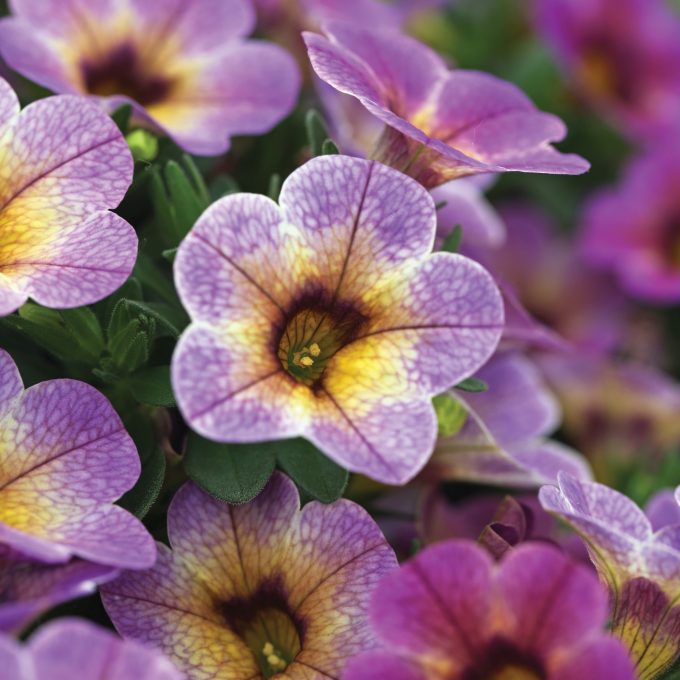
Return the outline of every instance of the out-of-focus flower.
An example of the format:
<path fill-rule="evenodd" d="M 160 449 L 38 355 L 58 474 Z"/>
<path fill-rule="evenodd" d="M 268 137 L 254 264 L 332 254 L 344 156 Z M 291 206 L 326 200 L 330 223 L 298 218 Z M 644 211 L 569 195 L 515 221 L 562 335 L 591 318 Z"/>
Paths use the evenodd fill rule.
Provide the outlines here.
<path fill-rule="evenodd" d="M 10 66 L 37 83 L 57 92 L 91 95 L 100 98 L 109 111 L 130 103 L 139 122 L 170 135 L 178 144 L 191 153 L 212 155 L 226 151 L 234 134 L 264 134 L 294 107 L 299 87 L 299 75 L 293 59 L 277 45 L 243 39 L 254 27 L 255 13 L 248 0 L 115 0 L 83 4 L 73 0 L 64 0 L 56 4 L 33 0 L 14 0 L 10 3 L 14 15 L 0 22 L 0 51 Z"/>
<path fill-rule="evenodd" d="M 583 354 L 569 355 L 550 354 L 538 358 L 541 369 L 563 408 L 563 427 L 570 440 L 593 462 L 597 479 L 609 481 L 616 468 L 629 463 L 639 454 L 659 457 L 680 444 L 680 387 L 667 376 L 650 367 L 630 362 L 619 362 Z"/>
<path fill-rule="evenodd" d="M 9 638 L 0 637 L 0 665 L 2 677 L 14 680 L 113 680 L 183 680 L 184 676 L 166 659 L 154 650 L 148 649 L 133 641 L 122 640 L 109 631 L 84 620 L 67 618 L 56 620 L 41 627 L 24 645 Z"/>
<path fill-rule="evenodd" d="M 114 578 L 119 573 L 116 568 L 92 563 L 76 559 L 64 565 L 46 565 L 33 562 L 10 550 L 4 550 L 0 545 L 0 631 L 17 633 L 38 616 L 55 605 L 80 597 L 94 593 L 98 585 Z"/>
<path fill-rule="evenodd" d="M 389 678 L 404 680 L 478 680 L 492 678 L 521 678 L 525 680 L 578 680 L 603 677 L 613 680 L 634 680 L 632 664 L 622 644 L 603 630 L 607 617 L 607 593 L 593 574 L 552 547 L 539 544 L 524 544 L 513 550 L 499 563 L 495 563 L 485 550 L 472 542 L 451 540 L 428 547 L 399 569 L 382 579 L 373 596 L 370 613 L 371 623 L 386 648 L 362 654 L 352 661 L 343 675 L 343 680 L 374 680 Z"/>
<path fill-rule="evenodd" d="M 675 134 L 631 162 L 620 185 L 595 195 L 585 209 L 582 240 L 584 255 L 594 264 L 613 271 L 626 291 L 637 298 L 654 302 L 669 303 L 680 301 L 680 196 L 677 188 L 680 181 L 680 142 Z"/>
<path fill-rule="evenodd" d="M 575 346 L 599 352 L 609 350 L 621 344 L 632 313 L 624 296 L 618 291 L 614 280 L 589 266 L 575 255 L 573 245 L 560 235 L 557 228 L 547 217 L 531 204 L 515 201 L 499 206 L 499 214 L 506 227 L 506 238 L 501 248 L 483 250 L 478 258 L 501 281 L 511 288 L 531 315 Z"/>
<path fill-rule="evenodd" d="M 656 493 L 648 502 L 645 508 L 645 513 L 651 524 L 653 530 L 656 531 L 670 525 L 680 525 L 680 486 L 674 491 L 669 489 L 665 489 Z"/>
<path fill-rule="evenodd" d="M 562 122 L 554 116 L 538 111 L 530 100 L 512 84 L 480 72 L 460 70 L 449 71 L 437 54 L 419 42 L 391 31 L 384 31 L 338 23 L 330 23 L 325 27 L 328 38 L 311 32 L 304 34 L 312 64 L 319 77 L 338 90 L 354 97 L 386 126 L 371 156 L 414 177 L 428 188 L 465 175 L 510 171 L 580 174 L 588 169 L 588 163 L 578 156 L 561 154 L 549 143 L 562 140 L 566 131 Z"/>
<path fill-rule="evenodd" d="M 62 308 L 78 306 L 98 301 L 117 289 L 131 273 L 137 255 L 137 238 L 130 224 L 106 209 L 119 205 L 132 180 L 133 160 L 126 143 L 113 122 L 95 105 L 79 98 L 67 96 L 52 97 L 33 103 L 20 112 L 16 95 L 6 82 L 0 78 L 0 157 L 2 165 L 0 188 L 0 316 L 14 312 L 30 296 L 45 306 Z"/>
<path fill-rule="evenodd" d="M 263 492 L 249 504 L 234 506 L 215 500 L 190 483 L 181 489 L 171 504 L 168 516 L 168 532 L 172 550 L 161 545 L 157 565 L 148 572 L 128 572 L 102 588 L 104 604 L 118 630 L 124 635 L 159 647 L 193 680 L 247 680 L 285 673 L 285 678 L 338 677 L 349 657 L 377 645 L 367 621 L 368 599 L 379 579 L 397 566 L 394 554 L 371 517 L 359 506 L 344 499 L 328 506 L 312 501 L 301 512 L 298 493 L 291 480 L 276 472 Z"/>
<path fill-rule="evenodd" d="M 512 352 L 497 355 L 476 374 L 489 388 L 484 392 L 455 395 L 468 412 L 467 420 L 460 431 L 452 436 L 439 439 L 433 455 L 423 473 L 424 479 L 441 480 L 460 480 L 507 486 L 531 487 L 555 481 L 558 470 L 565 469 L 579 477 L 590 478 L 587 462 L 574 451 L 559 443 L 546 440 L 545 436 L 557 427 L 560 413 L 556 400 L 547 389 L 536 367 L 522 355 Z"/>
<path fill-rule="evenodd" d="M 584 539 L 597 570 L 610 589 L 614 611 L 612 629 L 629 648 L 636 665 L 637 677 L 641 680 L 655 679 L 680 653 L 680 607 L 677 603 L 680 596 L 680 524 L 666 526 L 655 532 L 649 520 L 638 506 L 622 494 L 602 484 L 581 481 L 561 472 L 557 486 L 545 486 L 540 491 L 540 499 L 545 509 L 568 522 Z"/>
<path fill-rule="evenodd" d="M 280 207 L 264 196 L 241 194 L 228 196 L 209 208 L 180 247 L 174 268 L 177 289 L 194 322 L 181 338 L 172 363 L 174 389 L 185 420 L 200 434 L 218 441 L 250 441 L 305 436 L 341 465 L 388 483 L 402 483 L 415 476 L 433 450 L 437 427 L 431 397 L 474 373 L 492 354 L 504 326 L 499 292 L 487 271 L 469 259 L 449 253 L 430 254 L 435 232 L 435 205 L 426 191 L 411 179 L 376 162 L 342 156 L 327 156 L 314 159 L 288 177 L 281 190 Z"/>
<path fill-rule="evenodd" d="M 526 541 L 543 541 L 557 544 L 575 558 L 589 562 L 582 541 L 571 531 L 566 530 L 540 506 L 536 494 L 527 493 L 504 497 L 502 493 L 474 495 L 455 502 L 450 501 L 441 487 L 430 487 L 424 494 L 418 516 L 418 532 L 424 542 L 430 544 L 452 538 L 477 540 L 483 538 L 485 547 L 498 557 L 510 548 Z"/>
<path fill-rule="evenodd" d="M 680 20 L 664 0 L 538 0 L 538 25 L 550 48 L 554 51 L 579 91 L 621 128 L 636 135 L 653 133 L 669 124 L 675 126 L 680 115 Z"/>
<path fill-rule="evenodd" d="M 134 444 L 108 400 L 90 385 L 72 380 L 50 380 L 24 390 L 17 368 L 8 354 L 0 349 L 0 543 L 38 561 L 49 563 L 63 563 L 76 556 L 101 564 L 132 568 L 147 568 L 153 564 L 156 552 L 153 540 L 139 520 L 112 502 L 133 486 L 140 474 L 140 461 Z"/>

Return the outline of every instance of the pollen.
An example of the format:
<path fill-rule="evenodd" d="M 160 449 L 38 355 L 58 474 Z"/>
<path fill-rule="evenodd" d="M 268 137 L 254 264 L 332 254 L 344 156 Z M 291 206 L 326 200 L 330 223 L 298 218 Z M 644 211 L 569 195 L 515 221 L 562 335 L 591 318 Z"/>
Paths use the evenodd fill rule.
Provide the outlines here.
<path fill-rule="evenodd" d="M 288 664 L 281 654 L 278 651 L 271 642 L 266 642 L 262 649 L 262 653 L 271 669 L 276 672 L 285 670 Z"/>

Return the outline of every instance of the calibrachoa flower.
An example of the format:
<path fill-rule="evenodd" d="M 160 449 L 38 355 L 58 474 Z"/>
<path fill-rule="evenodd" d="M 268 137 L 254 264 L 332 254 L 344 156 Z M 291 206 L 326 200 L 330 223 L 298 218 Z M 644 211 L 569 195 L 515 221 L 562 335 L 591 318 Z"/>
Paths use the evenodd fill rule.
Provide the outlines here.
<path fill-rule="evenodd" d="M 372 596 L 370 621 L 386 648 L 366 653 L 353 660 L 343 675 L 343 680 L 483 680 L 507 678 L 526 680 L 577 680 L 605 677 L 611 680 L 634 680 L 632 666 L 625 649 L 618 640 L 602 632 L 607 616 L 606 592 L 593 574 L 552 547 L 536 544 L 524 544 L 510 551 L 497 565 L 484 549 L 472 542 L 451 540 L 428 547 L 399 569 L 382 580 Z"/>
<path fill-rule="evenodd" d="M 609 480 L 620 468 L 626 475 L 626 468 L 641 454 L 658 458 L 680 445 L 680 386 L 668 376 L 652 367 L 632 362 L 619 362 L 583 354 L 564 355 L 550 354 L 541 356 L 538 361 L 541 369 L 562 406 L 564 417 L 563 428 L 573 442 L 594 464 L 598 480 Z"/>
<path fill-rule="evenodd" d="M 63 563 L 74 555 L 101 564 L 132 568 L 148 568 L 155 560 L 155 544 L 142 524 L 132 514 L 111 503 L 133 486 L 140 474 L 140 461 L 133 442 L 107 399 L 86 383 L 66 379 L 46 381 L 24 391 L 19 374 L 10 356 L 0 349 L 0 543 L 38 561 L 49 563 Z"/>
<path fill-rule="evenodd" d="M 212 498 L 190 483 L 181 488 L 168 511 L 168 533 L 172 550 L 160 545 L 159 559 L 152 571 L 127 573 L 102 588 L 104 604 L 120 634 L 160 647 L 192 680 L 243 680 L 270 677 L 281 672 L 287 678 L 337 677 L 350 657 L 377 644 L 367 624 L 368 598 L 379 579 L 396 566 L 394 554 L 370 516 L 359 506 L 344 499 L 328 506 L 313 501 L 300 510 L 299 495 L 293 483 L 281 473 L 275 473 L 262 493 L 248 505 L 232 506 Z"/>
<path fill-rule="evenodd" d="M 220 441 L 254 441 L 304 436 L 345 467 L 389 483 L 402 483 L 414 476 L 432 452 L 437 426 L 430 398 L 468 376 L 486 361 L 498 342 L 504 324 L 500 296 L 490 276 L 472 260 L 448 253 L 429 254 L 435 236 L 435 206 L 429 194 L 413 180 L 376 162 L 336 155 L 316 158 L 293 173 L 282 186 L 280 207 L 264 196 L 241 194 L 225 197 L 209 208 L 180 246 L 175 265 L 177 291 L 194 321 L 180 340 L 172 361 L 173 385 L 180 409 L 191 427 L 208 438 Z"/>
<path fill-rule="evenodd" d="M 76 97 L 64 96 L 48 98 L 31 104 L 20 112 L 18 99 L 8 84 L 0 78 L 0 154 L 2 169 L 0 173 L 0 316 L 12 313 L 30 296 L 45 306 L 63 308 L 88 304 L 102 299 L 119 287 L 131 273 L 137 254 L 137 238 L 130 224 L 106 209 L 119 205 L 131 182 L 133 169 L 132 156 L 122 136 L 110 118 L 95 105 Z"/>
<path fill-rule="evenodd" d="M 432 50 L 412 39 L 394 32 L 330 22 L 325 28 L 328 38 L 312 33 L 304 34 L 313 67 L 321 79 L 340 91 L 353 96 L 386 126 L 372 156 L 413 176 L 428 188 L 465 175 L 492 172 L 516 171 L 579 174 L 588 170 L 589 164 L 579 156 L 559 154 L 549 143 L 563 140 L 566 131 L 563 123 L 554 116 L 538 111 L 530 100 L 515 86 L 485 73 L 462 70 L 449 71 L 441 58 Z"/>
<path fill-rule="evenodd" d="M 236 134 L 260 134 L 266 132 L 292 110 L 299 90 L 299 74 L 291 56 L 276 45 L 243 39 L 254 27 L 255 13 L 249 0 L 112 0 L 83 4 L 75 0 L 47 3 L 37 0 L 14 0 L 10 3 L 14 16 L 0 22 L 0 51 L 9 64 L 23 75 L 54 91 L 90 95 L 100 98 L 109 111 L 125 104 L 131 104 L 137 118 L 148 126 L 166 132 L 182 147 L 193 154 L 219 154 L 229 149 L 230 137 Z"/>
<path fill-rule="evenodd" d="M 669 303 L 680 301 L 680 198 L 677 189 L 680 178 L 680 144 L 677 135 L 672 135 L 629 164 L 620 186 L 597 193 L 586 207 L 583 222 L 582 246 L 585 255 L 592 263 L 613 271 L 626 291 L 637 298 L 654 302 Z"/>
<path fill-rule="evenodd" d="M 649 520 L 638 506 L 624 495 L 602 484 L 580 481 L 562 472 L 558 478 L 558 486 L 545 486 L 540 491 L 540 499 L 544 508 L 568 522 L 585 540 L 591 557 L 601 577 L 610 588 L 613 607 L 613 630 L 629 647 L 640 680 L 653 679 L 677 657 L 680 649 L 680 524 L 665 526 L 654 532 Z"/>
<path fill-rule="evenodd" d="M 680 113 L 680 20 L 664 0 L 538 0 L 538 27 L 581 93 L 627 132 L 648 134 L 669 124 L 675 125 Z"/>
<path fill-rule="evenodd" d="M 577 453 L 563 445 L 544 438 L 558 426 L 560 414 L 557 402 L 545 386 L 537 369 L 531 362 L 520 354 L 513 352 L 498 354 L 476 374 L 488 384 L 488 391 L 462 394 L 458 392 L 454 395 L 467 410 L 467 419 L 461 430 L 452 436 L 440 439 L 423 474 L 426 479 L 465 480 L 507 486 L 535 486 L 556 480 L 558 470 L 565 469 L 580 477 L 590 478 L 588 464 Z"/>
<path fill-rule="evenodd" d="M 109 631 L 84 620 L 66 618 L 56 620 L 41 627 L 24 646 L 12 639 L 0 637 L 0 666 L 4 678 L 15 680 L 116 680 L 183 680 L 184 675 L 156 651 L 148 649 L 133 641 L 122 640 Z"/>
<path fill-rule="evenodd" d="M 0 556 L 0 632 L 18 632 L 34 619 L 45 611 L 58 604 L 94 593 L 98 585 L 114 578 L 118 573 L 116 568 L 75 559 L 64 565 L 44 565 L 27 560 L 18 554 L 9 552 Z"/>

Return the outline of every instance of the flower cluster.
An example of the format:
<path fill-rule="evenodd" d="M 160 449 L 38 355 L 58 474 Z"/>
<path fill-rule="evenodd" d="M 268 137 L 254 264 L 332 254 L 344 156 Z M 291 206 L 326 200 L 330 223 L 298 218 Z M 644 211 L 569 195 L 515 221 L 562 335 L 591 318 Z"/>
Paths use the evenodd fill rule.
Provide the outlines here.
<path fill-rule="evenodd" d="M 673 680 L 680 663 L 680 362 L 676 340 L 680 289 L 680 14 L 664 0 L 456 0 L 10 0 L 0 8 L 0 680 Z"/>

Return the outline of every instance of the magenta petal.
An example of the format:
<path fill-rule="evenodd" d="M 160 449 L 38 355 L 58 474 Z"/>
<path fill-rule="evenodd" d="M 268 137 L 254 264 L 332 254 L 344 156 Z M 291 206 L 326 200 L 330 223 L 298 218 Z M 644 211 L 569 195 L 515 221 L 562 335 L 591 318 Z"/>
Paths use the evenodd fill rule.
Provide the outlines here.
<path fill-rule="evenodd" d="M 342 680 L 384 680 L 388 678 L 392 680 L 426 680 L 427 676 L 423 670 L 417 665 L 404 658 L 384 652 L 376 651 L 362 654 L 352 659 L 346 668 L 342 676 Z"/>
<path fill-rule="evenodd" d="M 564 664 L 551 673 L 550 680 L 583 680 L 587 678 L 607 678 L 607 680 L 633 680 L 637 677 L 632 662 L 624 645 L 618 639 L 602 636 L 589 641 L 577 649 Z"/>

